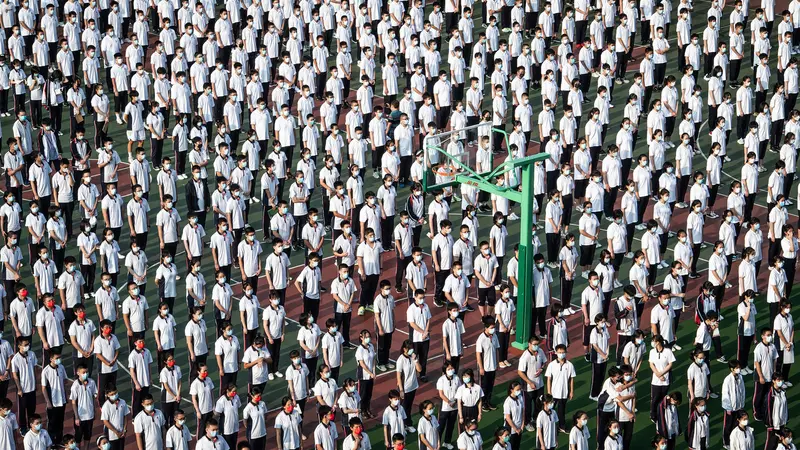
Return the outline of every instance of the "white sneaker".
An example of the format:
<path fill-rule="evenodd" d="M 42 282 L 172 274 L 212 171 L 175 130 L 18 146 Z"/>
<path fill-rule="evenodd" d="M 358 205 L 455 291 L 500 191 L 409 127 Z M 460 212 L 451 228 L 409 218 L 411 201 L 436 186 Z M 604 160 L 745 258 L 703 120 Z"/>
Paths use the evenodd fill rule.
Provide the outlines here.
<path fill-rule="evenodd" d="M 254 198 L 251 200 L 255 203 L 260 203 L 260 200 L 258 198 Z"/>
<path fill-rule="evenodd" d="M 380 176 L 378 172 L 379 171 L 373 171 L 373 178 L 378 179 L 380 178 Z"/>
<path fill-rule="evenodd" d="M 675 344 L 673 345 L 673 349 L 679 351 L 683 349 L 679 346 L 680 345 Z"/>
<path fill-rule="evenodd" d="M 626 259 L 632 259 L 634 255 L 633 252 L 628 252 L 624 255 Z"/>
<path fill-rule="evenodd" d="M 620 288 L 624 285 L 617 280 L 614 280 L 613 284 L 613 288 L 618 289 L 616 288 Z"/>
<path fill-rule="evenodd" d="M 588 276 L 589 272 L 588 271 L 584 271 L 581 273 L 581 277 L 585 279 L 588 279 Z"/>
<path fill-rule="evenodd" d="M 405 427 L 406 432 L 409 433 L 415 433 L 416 431 L 416 429 L 412 426 L 407 426 L 409 427 Z"/>
<path fill-rule="evenodd" d="M 784 385 L 788 387 L 792 387 L 794 385 L 790 382 L 785 380 Z"/>
<path fill-rule="evenodd" d="M 744 140 L 742 139 L 738 139 L 737 142 L 737 144 L 742 145 L 744 144 Z"/>
<path fill-rule="evenodd" d="M 269 375 L 268 373 L 268 380 L 274 380 L 275 377 L 274 374 L 270 373 Z"/>
<path fill-rule="evenodd" d="M 284 378 L 284 374 L 281 372 L 276 372 L 275 375 L 280 378 Z"/>
<path fill-rule="evenodd" d="M 793 201 L 788 199 L 786 199 L 785 202 L 786 205 L 793 205 Z"/>
<path fill-rule="evenodd" d="M 119 125 L 123 125 L 123 120 L 122 122 L 121 118 L 117 118 L 116 121 Z"/>
<path fill-rule="evenodd" d="M 512 213 L 508 216 L 510 220 L 519 220 L 519 216 L 518 216 L 514 213 Z"/>

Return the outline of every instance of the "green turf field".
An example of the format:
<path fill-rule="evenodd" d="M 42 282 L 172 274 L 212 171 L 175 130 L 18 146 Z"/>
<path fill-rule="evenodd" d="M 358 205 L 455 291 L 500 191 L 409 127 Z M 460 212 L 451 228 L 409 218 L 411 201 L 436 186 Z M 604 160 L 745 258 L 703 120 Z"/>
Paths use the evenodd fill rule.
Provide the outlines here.
<path fill-rule="evenodd" d="M 639 390 L 639 416 L 637 416 L 635 442 L 638 448 L 646 448 L 654 432 L 654 426 L 648 421 L 649 401 L 649 370 L 644 366 L 637 386 Z M 589 366 L 581 359 L 574 361 L 579 375 L 576 384 L 577 390 L 574 400 L 569 403 L 568 409 L 570 416 L 566 420 L 571 423 L 571 415 L 579 408 L 589 411 L 591 419 L 590 425 L 593 437 L 596 433 L 594 422 L 596 405 L 588 399 L 589 379 Z M 608 135 L 605 144 L 613 143 L 617 128 L 622 116 L 624 101 L 630 84 L 615 86 L 615 108 L 611 110 L 611 117 Z M 721 323 L 721 331 L 726 355 L 730 358 L 734 356 L 736 344 L 735 312 L 729 308 L 725 312 L 726 319 Z M 741 147 L 734 142 L 729 144 L 729 154 L 734 161 L 726 164 L 721 193 L 727 192 L 726 184 L 738 177 L 738 169 L 743 164 Z M 708 409 L 712 416 L 712 449 L 721 447 L 722 414 L 719 400 L 711 400 Z M 502 424 L 502 414 L 501 409 L 485 415 L 480 430 L 484 438 L 486 449 L 492 446 L 492 435 L 496 427 Z M 267 391 L 263 397 L 271 409 L 277 407 L 280 399 L 286 392 L 285 380 L 278 379 L 267 384 Z M 689 363 L 688 350 L 677 352 L 678 364 L 674 372 L 676 376 L 672 387 L 685 393 L 685 372 Z M 183 293 L 184 289 L 182 279 L 177 286 L 178 295 L 174 314 L 178 323 L 177 335 L 182 337 L 184 325 L 188 319 Z M 287 336 L 282 351 L 283 369 L 288 361 L 288 352 L 299 347 L 296 343 L 297 322 L 290 322 L 287 326 Z M 110 135 L 115 141 L 115 146 L 124 162 L 126 158 L 124 148 L 126 140 L 124 127 L 112 122 L 110 126 Z M 678 334 L 679 341 L 687 350 L 695 331 L 694 323 L 685 316 Z M 704 16 L 710 1 L 700 0 L 695 3 L 694 31 L 699 32 L 705 25 Z M 188 358 L 184 339 L 179 336 L 176 352 L 176 361 L 187 372 Z M 345 353 L 345 365 L 339 380 L 355 375 L 355 365 L 350 353 Z M 720 386 L 727 371 L 720 363 L 712 364 L 714 372 L 712 379 L 715 386 Z M 158 253 L 158 236 L 152 233 L 146 251 L 152 262 Z M 509 247 L 517 242 L 519 234 L 519 222 L 507 222 L 508 229 L 511 236 L 508 241 Z M 251 206 L 251 225 L 258 230 L 262 228 L 260 222 L 260 203 Z M 207 282 L 213 279 L 213 266 L 207 249 L 203 270 Z M 380 426 L 369 431 L 373 446 L 381 447 L 383 441 Z M 130 384 L 126 375 L 122 374 L 120 378 L 120 388 L 123 398 L 130 398 Z M 120 362 L 127 362 L 127 348 L 124 332 L 124 327 L 118 326 L 119 338 L 123 347 Z M 65 134 L 61 139 L 64 157 L 68 157 L 68 136 L 69 122 L 66 118 L 63 128 Z M 700 147 L 706 151 L 710 146 L 710 141 L 707 133 L 709 127 L 703 126 L 700 135 Z M 154 227 L 156 213 L 159 207 L 156 190 L 150 200 L 152 210 L 150 224 Z M 757 434 L 756 445 L 763 445 L 765 432 L 762 425 L 751 420 Z M 540 110 L 541 101 L 539 91 L 530 91 L 531 102 L 537 115 Z M 378 184 L 369 171 L 365 180 L 364 192 L 377 189 Z M 502 384 L 495 389 L 495 404 L 502 405 L 502 401 L 505 396 L 506 385 Z M 12 122 L 11 118 L 5 118 L 1 122 L 3 137 L 12 136 L 11 128 Z M 146 294 L 151 305 L 157 304 L 156 289 L 151 281 Z M 28 265 L 22 269 L 24 283 L 32 287 L 34 282 Z M 643 132 L 634 153 L 634 157 L 647 151 Z M 211 313 L 207 312 L 206 320 L 209 325 L 209 345 L 213 346 L 214 336 Z M 536 446 L 533 433 L 525 433 L 523 439 L 523 449 L 529 445 Z M 482 233 L 487 233 L 491 218 L 482 214 L 480 220 Z M 239 373 L 238 384 L 241 393 L 246 390 L 247 373 Z M 293 267 L 303 264 L 301 252 L 294 252 L 291 261 Z M 128 244 L 128 236 L 126 231 L 119 243 L 123 254 L 127 254 Z M 700 255 L 701 261 L 698 268 L 704 271 L 706 267 L 705 259 L 710 253 L 710 247 Z M 626 261 L 623 265 L 620 280 L 625 284 L 630 263 Z M 770 168 L 777 159 L 777 154 L 767 153 L 766 167 Z M 574 292 L 577 297 L 585 286 L 585 282 L 579 278 L 576 283 Z M 404 204 L 408 194 L 408 190 L 400 190 L 397 204 Z M 554 273 L 555 282 L 552 288 L 553 295 L 557 297 L 560 292 L 557 274 Z M 148 347 L 155 353 L 155 346 L 152 333 L 148 331 L 147 336 Z M 188 399 L 189 380 L 184 376 L 182 395 Z M 790 392 L 790 411 L 799 406 L 800 402 Z M 452 220 L 460 222 L 460 208 L 454 204 Z M 321 209 L 321 200 L 319 194 L 315 194 L 311 206 Z M 673 38 L 670 43 L 674 46 L 669 55 L 670 63 L 678 56 Z M 178 256 L 176 262 L 182 276 L 185 269 L 182 256 Z M 474 367 L 474 356 L 468 351 L 466 357 L 467 367 Z M 212 377 L 218 384 L 216 365 L 210 358 Z M 705 161 L 701 155 L 695 158 L 695 167 L 705 167 Z M 179 201 L 178 206 L 182 217 L 186 218 L 185 201 Z M 767 325 L 767 314 L 759 314 L 759 327 Z M 752 395 L 752 377 L 747 378 L 747 394 Z M 428 237 L 422 237 L 422 245 L 427 251 L 430 247 Z M 596 82 L 593 78 L 589 98 L 593 101 Z M 729 9 L 726 9 L 723 21 L 723 29 L 727 28 Z M 479 15 L 476 10 L 476 34 L 483 30 L 479 24 Z M 207 223 L 207 233 L 209 237 L 214 232 L 210 219 Z M 167 143 L 164 150 L 164 155 L 172 155 L 171 144 Z M 798 420 L 792 416 L 788 426 L 797 428 Z M 674 66 L 670 65 L 668 72 L 680 79 Z M 760 177 L 762 187 L 766 186 L 768 172 Z M 130 188 L 122 188 L 121 193 L 128 199 L 130 195 Z M 687 406 L 683 405 L 681 409 L 681 418 L 686 419 Z M 94 131 L 90 124 L 87 130 L 87 138 L 92 138 Z M 67 252 L 68 256 L 79 253 L 71 245 Z M 566 434 L 560 437 L 561 446 L 567 446 Z M 186 399 L 181 407 L 191 411 L 191 406 Z M 234 321 L 235 331 L 240 332 L 238 316 Z M 576 230 L 578 217 L 572 216 L 573 230 Z M 385 397 L 386 393 L 375 391 L 375 398 Z M 194 416 L 189 414 L 189 426 L 194 427 Z M 374 92 L 382 92 L 379 78 Z M 415 446 L 416 437 L 409 437 L 409 445 Z M 705 89 L 706 83 L 700 76 L 698 83 Z M 184 181 L 180 181 L 177 187 L 182 194 Z M 674 159 L 674 150 L 668 150 L 668 158 Z M 766 198 L 762 195 L 757 203 L 764 205 Z M 95 317 L 94 308 L 89 308 L 89 317 Z M 750 73 L 750 69 L 743 67 L 742 76 Z M 261 302 L 265 301 L 263 290 L 266 286 L 262 283 Z M 773 32 L 773 49 L 777 49 L 775 34 Z M 484 107 L 492 108 L 487 96 Z M 666 259 L 672 260 L 671 245 Z M 716 228 L 713 223 L 708 229 L 714 228 L 712 235 L 716 236 Z M 764 209 L 757 209 L 755 214 L 765 214 Z M 539 237 L 544 242 L 544 232 L 539 230 Z M 71 373 L 71 363 L 67 361 L 68 373 Z M 562 117 L 560 108 L 556 113 L 557 118 Z M 724 202 L 724 198 L 718 201 L 718 209 Z M 144 145 L 149 156 L 149 142 Z M 155 310 L 151 308 L 150 316 L 154 318 Z M 436 376 L 432 370 L 431 380 L 435 381 Z M 23 204 L 23 209 L 27 215 L 27 204 Z M 34 349 L 40 348 L 37 338 Z M 440 353 L 432 349 L 431 356 Z M 157 379 L 155 366 L 152 375 Z M 99 176 L 95 176 L 94 181 L 99 183 Z M 266 253 L 270 247 L 263 244 Z M 475 8 L 481 8 L 480 3 L 476 3 Z M 359 87 L 354 82 L 353 91 Z M 600 242 L 605 242 L 604 232 Z M 322 322 L 328 317 L 323 317 L 317 322 Z M 654 93 L 653 99 L 658 98 L 658 93 Z M 26 242 L 26 235 L 19 242 Z M 238 281 L 238 275 L 234 275 L 234 281 Z M 707 113 L 704 109 L 703 114 L 705 119 Z M 629 71 L 628 79 L 633 79 Z M 634 244 L 634 249 L 638 249 L 638 244 Z M 120 287 L 124 278 L 120 277 Z M 235 288 L 237 295 L 241 290 Z M 576 336 L 572 342 L 579 341 Z M 382 411 L 374 410 L 377 415 Z M 121 174 L 121 178 L 125 178 L 126 174 Z M 102 230 L 102 223 L 97 227 Z M 748 46 L 745 51 L 751 51 Z M 358 332 L 353 330 L 353 336 Z M 471 345 L 472 341 L 464 344 Z M 4 146 L 3 151 L 8 151 Z M 306 432 L 311 432 L 307 427 Z M 184 253 L 180 250 L 179 255 Z"/>

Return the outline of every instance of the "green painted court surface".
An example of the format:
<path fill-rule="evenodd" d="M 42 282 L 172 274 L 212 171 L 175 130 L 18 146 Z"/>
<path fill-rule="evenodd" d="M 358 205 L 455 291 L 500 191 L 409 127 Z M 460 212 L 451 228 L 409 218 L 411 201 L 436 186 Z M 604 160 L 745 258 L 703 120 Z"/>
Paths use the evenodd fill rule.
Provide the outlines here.
<path fill-rule="evenodd" d="M 576 325 L 576 316 L 570 319 L 572 343 L 570 353 L 576 366 L 577 374 L 575 399 L 568 403 L 568 418 L 561 418 L 571 425 L 572 414 L 580 408 L 589 412 L 592 436 L 596 435 L 595 417 L 596 403 L 589 400 L 590 366 L 581 358 L 580 333 Z M 647 448 L 656 430 L 648 418 L 650 373 L 645 363 L 641 371 L 638 384 L 638 411 L 634 444 L 635 448 Z M 689 363 L 689 350 L 696 328 L 688 313 L 684 313 L 678 334 L 678 343 L 685 349 L 675 353 L 678 360 L 673 371 L 674 377 L 672 389 L 682 391 L 686 397 L 686 370 Z M 435 396 L 432 385 L 438 377 L 441 360 L 441 344 L 439 330 L 443 315 L 441 310 L 432 306 L 434 317 L 434 341 L 431 346 L 429 373 L 430 382 L 417 394 L 417 401 Z M 281 367 L 285 371 L 289 351 L 300 348 L 296 341 L 297 327 L 296 321 L 303 307 L 298 292 L 290 285 L 287 298 L 287 313 L 292 320 L 287 325 Z M 729 289 L 723 312 L 725 319 L 721 323 L 722 341 L 726 356 L 730 359 L 736 355 L 735 289 Z M 720 189 L 721 195 L 729 191 L 727 187 L 732 180 L 739 177 L 739 171 L 743 163 L 742 146 L 735 143 L 735 123 L 734 127 L 733 142 L 728 144 L 728 153 L 733 160 L 724 166 L 723 183 Z M 614 107 L 610 113 L 610 125 L 605 145 L 613 144 L 630 84 L 614 86 Z M 394 373 L 381 374 L 376 387 L 372 410 L 379 418 L 387 402 L 386 397 L 388 390 L 395 387 Z M 711 448 L 721 448 L 722 412 L 719 399 L 711 399 L 708 408 L 711 415 Z M 486 448 L 491 447 L 493 434 L 496 428 L 502 424 L 502 409 L 484 415 L 479 429 L 483 436 Z M 176 304 L 174 315 L 178 323 L 176 334 L 182 337 L 187 318 L 183 277 L 178 283 Z M 277 378 L 267 384 L 267 391 L 263 397 L 271 409 L 275 409 L 286 392 L 286 383 L 284 379 Z M 501 405 L 506 393 L 508 380 L 516 377 L 513 368 L 500 371 L 493 404 Z M 126 162 L 125 145 L 127 141 L 124 127 L 111 122 L 110 134 L 122 159 Z M 794 389 L 800 389 L 800 377 L 793 376 L 789 379 L 799 385 L 789 390 L 790 428 L 798 428 L 799 421 L 792 413 L 800 407 L 800 399 L 792 393 Z M 694 31 L 700 33 L 705 24 L 704 17 L 710 1 L 696 1 L 693 21 Z M 712 251 L 710 247 L 702 251 L 698 268 L 703 271 L 701 279 L 690 282 L 688 292 L 693 300 L 700 283 L 705 280 L 706 259 Z M 479 331 L 477 312 L 469 315 L 466 323 L 468 331 L 465 341 L 465 346 L 472 346 Z M 350 339 L 356 340 L 358 331 L 364 328 L 373 329 L 372 316 L 368 314 L 362 318 L 354 316 Z M 176 352 L 176 362 L 188 374 L 188 356 L 184 339 L 179 336 Z M 351 350 L 346 350 L 340 382 L 347 377 L 355 377 L 355 361 Z M 367 422 L 373 447 L 381 447 L 383 440 L 381 427 L 375 420 Z M 728 372 L 724 365 L 713 361 L 712 366 L 712 383 L 718 389 Z M 158 253 L 158 238 L 152 227 L 146 252 L 151 261 L 155 261 Z M 208 283 L 213 282 L 213 266 L 210 255 L 210 250 L 206 247 L 202 271 Z M 716 238 L 720 218 L 706 222 L 705 242 L 713 242 Z M 334 276 L 333 259 L 324 259 L 323 264 L 323 282 L 327 287 Z M 323 294 L 322 303 L 323 315 L 316 321 L 321 324 L 332 315 L 330 294 Z M 384 274 L 387 279 L 393 279 L 395 266 L 392 252 L 384 255 Z M 756 303 L 759 309 L 758 328 L 767 326 L 768 316 L 765 301 L 760 297 Z M 260 231 L 261 203 L 251 205 L 250 225 Z M 510 235 L 508 252 L 519 237 L 519 221 L 508 221 L 507 225 Z M 667 74 L 681 79 L 673 62 L 677 56 L 676 44 L 673 38 Z M 766 197 L 762 190 L 754 214 L 766 223 Z M 121 373 L 119 387 L 123 398 L 130 400 L 131 386 L 127 375 Z M 762 446 L 766 437 L 763 424 L 750 420 L 756 434 L 756 447 Z M 157 296 L 151 269 L 146 296 L 151 306 L 157 304 Z M 120 193 L 126 197 L 126 202 L 130 197 L 130 186 L 126 184 L 128 170 L 120 170 Z M 491 218 L 481 214 L 479 240 L 487 239 Z M 127 345 L 122 324 L 117 325 L 118 336 L 122 345 L 121 362 L 127 362 Z M 310 436 L 313 428 L 315 405 L 310 405 L 307 409 L 305 433 Z M 150 223 L 153 228 L 158 207 L 156 183 L 151 196 L 151 214 Z M 707 152 L 710 147 L 708 127 L 704 125 L 700 133 L 700 148 Z M 65 134 L 62 138 L 63 157 L 69 158 L 68 128 L 70 123 L 66 119 L 63 128 Z M 377 189 L 379 181 L 372 178 L 372 173 L 369 169 L 365 178 L 364 192 Z M 538 448 L 534 433 L 523 434 L 522 448 Z M 535 115 L 541 110 L 540 91 L 529 91 Z M 185 202 L 183 198 L 183 181 L 178 181 L 179 196 L 178 209 L 182 217 L 186 217 Z M 206 321 L 209 326 L 208 345 L 213 348 L 214 335 L 213 318 L 209 310 L 206 314 Z M 468 347 L 461 367 L 476 367 L 473 350 Z M 248 375 L 242 370 L 237 380 L 240 394 L 246 392 Z M 4 138 L 11 136 L 12 118 L 4 118 L 1 123 Z M 643 129 L 633 157 L 647 152 Z M 585 280 L 579 278 L 575 286 L 573 303 L 577 303 L 579 296 L 585 285 Z M 28 264 L 22 270 L 24 282 L 32 288 L 34 282 Z M 266 281 L 261 280 L 258 296 L 263 306 L 267 301 Z M 459 203 L 454 203 L 450 219 L 459 225 L 461 218 Z M 303 263 L 302 252 L 294 252 L 291 259 L 292 267 L 300 267 Z M 175 260 L 181 274 L 185 279 L 185 267 L 182 249 Z M 129 248 L 128 233 L 124 232 L 119 243 L 124 256 Z M 396 332 L 392 354 L 396 355 L 405 336 Z M 624 260 L 620 279 L 625 285 L 631 260 Z M 676 210 L 679 220 L 672 220 L 676 231 L 684 222 L 684 210 Z M 406 330 L 404 307 L 397 316 L 399 330 Z M 209 357 L 212 376 L 215 386 L 219 384 L 215 362 Z M 777 159 L 777 154 L 767 153 L 765 166 L 769 169 Z M 553 297 L 560 297 L 558 277 L 554 270 Z M 321 197 L 317 188 L 311 206 L 321 209 Z M 407 188 L 399 191 L 398 205 L 404 205 L 408 194 Z M 147 336 L 148 346 L 155 355 L 155 344 L 152 333 L 148 331 Z M 680 414 L 684 427 L 689 407 L 685 404 L 680 407 Z M 753 377 L 747 377 L 747 395 L 749 400 L 753 392 Z M 184 399 L 188 398 L 189 380 L 184 376 L 182 393 Z M 705 167 L 704 156 L 695 156 L 694 163 L 696 168 Z M 237 313 L 233 321 L 237 335 L 241 338 L 241 328 Z M 596 79 L 592 78 L 589 100 L 595 99 Z M 430 249 L 430 240 L 423 235 L 421 244 L 427 253 Z M 717 201 L 717 212 L 724 210 L 725 198 L 721 196 Z M 575 212 L 570 230 L 576 232 L 579 212 Z M 760 175 L 761 186 L 765 190 L 769 172 Z M 210 214 L 206 229 L 208 237 L 214 232 Z M 560 435 L 560 448 L 567 448 L 567 435 Z M 172 156 L 172 145 L 166 142 L 163 154 Z M 416 448 L 416 435 L 411 435 L 408 439 L 409 447 Z M 727 27 L 730 8 L 726 8 L 723 21 L 723 29 Z M 670 243 L 666 259 L 671 262 L 674 237 Z M 796 223 L 796 206 L 792 206 L 790 223 Z M 188 400 L 183 400 L 182 407 L 188 412 L 193 410 Z M 476 33 L 481 32 L 479 14 L 476 9 Z M 639 65 L 631 63 L 627 79 L 632 80 L 632 71 Z M 94 180 L 99 186 L 99 176 L 95 164 L 93 168 Z M 91 139 L 95 131 L 90 124 L 87 130 L 87 138 Z M 188 418 L 189 425 L 194 429 L 194 414 L 189 413 Z M 77 255 L 74 245 L 70 245 L 67 255 Z M 744 64 L 741 76 L 753 74 Z M 763 268 L 759 286 L 766 287 Z M 71 374 L 72 363 L 66 357 L 67 371 Z M 241 287 L 234 285 L 235 296 L 241 295 Z M 152 306 L 149 312 L 150 320 L 155 317 L 156 311 Z M 262 246 L 266 253 L 272 248 L 262 240 Z M 374 92 L 382 92 L 379 77 Z M 89 317 L 97 317 L 94 308 L 89 308 Z M 674 150 L 668 150 L 668 159 L 674 160 Z M 706 83 L 701 76 L 697 82 L 705 89 Z M 488 95 L 483 107 L 492 108 Z M 658 279 L 660 284 L 666 272 L 661 270 Z M 544 233 L 541 229 L 537 234 L 544 243 Z M 432 275 L 428 282 L 429 291 L 433 289 Z M 633 54 L 640 59 L 643 53 L 640 49 Z M 561 119 L 561 107 L 556 110 L 556 118 Z M 792 299 L 796 301 L 800 294 L 796 289 Z M 44 414 L 44 406 L 38 406 L 37 412 Z M 155 365 L 151 371 L 155 380 L 157 376 Z M 680 437 L 678 448 L 683 448 L 685 444 Z M 232 281 L 240 281 L 235 270 Z M 41 349 L 37 338 L 33 349 Z M 270 431 L 268 437 L 272 443 L 275 435 Z M 149 156 L 150 145 L 146 141 L 145 148 Z M 639 250 L 638 238 L 634 244 L 634 250 Z M 27 235 L 20 239 L 21 244 L 27 242 Z M 773 49 L 777 48 L 774 32 L 773 37 Z M 96 421 L 95 434 L 101 432 Z M 677 127 L 672 142 L 677 142 Z M 294 269 L 291 274 L 296 277 L 299 269 Z M 26 215 L 28 210 L 26 201 L 23 207 Z M 601 236 L 601 242 L 605 243 L 605 232 Z M 517 361 L 515 357 L 511 359 L 515 368 Z M 707 119 L 707 110 L 703 110 L 703 117 Z M 533 146 L 531 151 L 538 151 L 538 146 Z M 25 197 L 28 201 L 31 197 L 29 191 Z M 652 204 L 648 210 L 648 218 L 652 210 Z M 262 232 L 258 231 L 257 236 L 262 239 Z M 95 288 L 100 285 L 98 275 Z M 125 277 L 120 277 L 120 288 Z M 271 415 L 267 424 L 273 424 Z M 354 81 L 353 93 L 358 86 Z M 659 98 L 656 91 L 652 99 Z M 249 117 L 245 116 L 245 123 L 249 123 Z M 304 448 L 311 447 L 308 440 Z M 736 262 L 733 268 L 735 275 L 737 267 Z M 590 103 L 583 106 L 588 111 Z M 413 411 L 417 417 L 418 411 L 415 407 Z M 777 80 L 773 72 L 773 83 Z M 741 250 L 741 239 L 737 248 Z M 639 126 L 646 127 L 644 121 Z M 792 198 L 797 198 L 793 191 Z M 513 351 L 512 356 L 519 354 Z"/>

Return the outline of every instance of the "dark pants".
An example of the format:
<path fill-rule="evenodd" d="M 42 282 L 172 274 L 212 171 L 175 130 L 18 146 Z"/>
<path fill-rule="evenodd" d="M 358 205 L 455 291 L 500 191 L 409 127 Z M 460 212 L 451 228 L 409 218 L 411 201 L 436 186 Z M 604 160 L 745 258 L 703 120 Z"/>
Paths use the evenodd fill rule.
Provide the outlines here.
<path fill-rule="evenodd" d="M 350 326 L 352 315 L 352 311 L 345 313 L 338 313 L 338 312 L 334 314 L 334 320 L 337 326 L 340 330 L 344 341 L 344 345 L 350 345 Z"/>
<path fill-rule="evenodd" d="M 361 281 L 361 294 L 359 298 L 359 305 L 364 307 L 372 305 L 375 295 L 379 280 L 379 274 L 375 274 L 373 275 L 366 275 Z"/>
<path fill-rule="evenodd" d="M 756 379 L 754 385 L 753 408 L 753 414 L 755 419 L 762 422 L 765 418 L 765 409 L 766 397 L 771 383 L 761 383 Z M 770 415 L 771 411 L 769 411 Z"/>
<path fill-rule="evenodd" d="M 657 411 L 660 403 L 667 394 L 670 386 L 651 386 L 651 401 L 650 416 L 651 420 L 657 420 L 658 416 Z"/>
<path fill-rule="evenodd" d="M 377 364 L 380 365 L 385 365 L 389 362 L 389 358 L 390 354 L 393 336 L 393 332 L 387 332 L 382 335 L 378 334 Z"/>
<path fill-rule="evenodd" d="M 426 377 L 427 371 L 428 356 L 430 347 L 430 340 L 426 340 L 421 342 L 413 342 L 413 348 L 418 357 L 421 368 L 419 375 L 421 377 Z"/>
<path fill-rule="evenodd" d="M 409 392 L 405 392 L 402 400 L 402 404 L 404 411 L 410 411 L 406 414 L 406 418 L 404 420 L 404 425 L 407 427 L 413 426 L 412 417 L 411 419 L 412 414 L 410 413 L 412 410 L 415 397 L 417 391 L 416 389 Z"/>
<path fill-rule="evenodd" d="M 481 377 L 480 384 L 482 389 L 484 393 L 484 397 L 483 406 L 493 405 L 492 399 L 492 395 L 496 377 L 496 371 L 488 371 L 487 369 Z"/>
<path fill-rule="evenodd" d="M 438 431 L 443 443 L 448 443 L 452 442 L 453 429 L 458 419 L 458 413 L 457 409 L 452 411 L 440 411 L 438 416 L 439 426 Z"/>
<path fill-rule="evenodd" d="M 48 423 L 47 430 L 50 435 L 53 442 L 61 442 L 63 437 L 65 406 L 55 407 L 46 410 Z"/>

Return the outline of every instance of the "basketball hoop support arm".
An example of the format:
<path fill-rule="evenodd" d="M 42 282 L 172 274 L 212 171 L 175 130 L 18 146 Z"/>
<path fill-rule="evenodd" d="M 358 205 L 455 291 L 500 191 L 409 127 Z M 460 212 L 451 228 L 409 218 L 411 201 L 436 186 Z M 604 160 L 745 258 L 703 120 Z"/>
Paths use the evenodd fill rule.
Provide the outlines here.
<path fill-rule="evenodd" d="M 532 242 L 532 232 L 534 208 L 534 163 L 548 159 L 550 154 L 544 153 L 540 153 L 511 161 L 507 164 L 505 170 L 509 170 L 517 168 L 521 168 L 521 187 L 520 191 L 499 188 L 493 183 L 491 177 L 486 177 L 461 174 L 456 175 L 456 182 L 469 184 L 482 191 L 497 195 L 520 204 L 521 209 L 520 220 L 520 238 L 518 254 L 519 261 L 518 280 L 518 294 L 516 308 L 516 329 L 515 340 L 512 344 L 515 348 L 526 349 L 528 341 L 531 335 L 533 316 L 532 310 L 534 305 L 533 292 L 533 280 L 534 258 Z"/>

